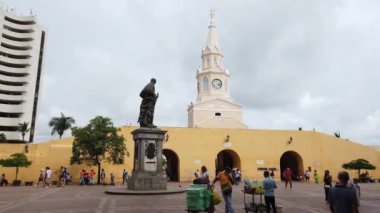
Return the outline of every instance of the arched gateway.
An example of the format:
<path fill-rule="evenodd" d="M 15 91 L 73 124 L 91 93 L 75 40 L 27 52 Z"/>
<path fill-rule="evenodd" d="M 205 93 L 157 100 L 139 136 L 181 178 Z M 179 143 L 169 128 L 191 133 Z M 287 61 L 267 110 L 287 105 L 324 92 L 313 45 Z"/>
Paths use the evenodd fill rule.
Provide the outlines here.
<path fill-rule="evenodd" d="M 241 169 L 241 165 L 240 158 L 236 152 L 232 150 L 228 149 L 220 151 L 217 155 L 217 159 L 216 157 L 215 162 L 216 173 L 217 173 L 224 170 L 225 167 L 228 166 L 231 168 L 237 168 Z"/>
<path fill-rule="evenodd" d="M 167 167 L 166 171 L 168 178 L 169 176 L 169 181 L 173 181 L 178 182 L 179 180 L 179 160 L 178 156 L 173 150 L 167 149 L 163 149 L 163 154 L 166 158 L 167 162 Z"/>
<path fill-rule="evenodd" d="M 303 166 L 303 162 L 302 158 L 297 152 L 293 151 L 287 151 L 281 156 L 280 161 L 281 180 L 285 179 L 284 178 L 282 174 L 286 168 L 290 168 L 292 172 L 293 176 L 292 179 L 297 181 L 301 170 L 303 173 L 304 169 Z"/>

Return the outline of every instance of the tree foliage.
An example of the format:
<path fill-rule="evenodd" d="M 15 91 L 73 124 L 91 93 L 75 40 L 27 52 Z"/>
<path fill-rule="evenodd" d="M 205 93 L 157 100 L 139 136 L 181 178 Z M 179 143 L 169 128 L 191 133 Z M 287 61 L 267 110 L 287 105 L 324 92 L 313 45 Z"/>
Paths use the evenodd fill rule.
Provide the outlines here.
<path fill-rule="evenodd" d="M 377 168 L 368 161 L 364 159 L 356 159 L 358 160 L 354 160 L 348 163 L 343 164 L 342 166 L 344 169 L 353 170 L 358 170 L 358 174 L 360 177 L 360 169 L 373 170 Z"/>
<path fill-rule="evenodd" d="M 32 161 L 29 161 L 27 157 L 24 153 L 15 153 L 11 155 L 10 158 L 0 160 L 0 165 L 4 166 L 5 167 L 16 167 L 16 175 L 15 180 L 17 180 L 18 173 L 19 169 L 19 167 L 29 167 L 32 163 Z"/>
<path fill-rule="evenodd" d="M 340 138 L 340 132 L 334 132 L 335 137 Z"/>
<path fill-rule="evenodd" d="M 99 185 L 101 162 L 108 162 L 114 164 L 123 164 L 126 151 L 126 147 L 124 143 L 124 137 L 117 135 L 118 129 L 114 127 L 112 121 L 106 117 L 98 116 L 90 121 L 88 125 L 82 128 L 76 127 L 72 128 L 72 134 L 74 137 L 74 141 L 72 151 L 72 156 L 70 160 L 70 164 L 84 164 L 98 166 L 98 183 Z"/>
<path fill-rule="evenodd" d="M 22 140 L 24 141 L 25 134 L 30 131 L 29 124 L 28 122 L 22 122 L 24 123 L 19 123 L 18 130 L 22 135 Z"/>
<path fill-rule="evenodd" d="M 72 117 L 67 117 L 62 113 L 61 112 L 61 117 L 54 117 L 50 120 L 49 125 L 52 129 L 51 135 L 58 133 L 59 137 L 60 138 L 61 138 L 65 131 L 71 128 L 75 121 Z"/>
<path fill-rule="evenodd" d="M 6 141 L 6 135 L 4 133 L 0 133 L 0 141 Z"/>

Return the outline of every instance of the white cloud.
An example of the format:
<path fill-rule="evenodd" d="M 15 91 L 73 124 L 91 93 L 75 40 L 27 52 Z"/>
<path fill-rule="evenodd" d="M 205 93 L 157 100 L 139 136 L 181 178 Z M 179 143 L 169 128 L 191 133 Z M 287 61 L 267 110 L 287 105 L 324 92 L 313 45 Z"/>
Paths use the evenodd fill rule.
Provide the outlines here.
<path fill-rule="evenodd" d="M 380 143 L 379 120 L 380 101 L 378 97 L 380 73 L 378 54 L 380 47 L 380 1 L 322 1 L 318 0 L 274 1 L 228 1 L 206 2 L 202 0 L 190 1 L 78 1 L 70 0 L 53 2 L 42 0 L 5 1 L 6 3 L 27 14 L 31 7 L 38 16 L 38 20 L 47 28 L 47 37 L 44 64 L 42 89 L 40 97 L 37 140 L 44 140 L 50 137 L 50 129 L 46 126 L 50 116 L 58 116 L 60 110 L 77 119 L 77 125 L 84 125 L 93 117 L 100 114 L 110 116 L 117 125 L 136 124 L 140 102 L 139 92 L 153 76 L 158 80 L 156 89 L 160 94 L 155 117 L 156 124 L 163 126 L 187 126 L 187 104 L 196 100 L 196 68 L 201 65 L 200 55 L 206 38 L 209 21 L 208 13 L 211 8 L 216 8 L 216 24 L 220 43 L 225 55 L 224 67 L 231 71 L 231 95 L 244 109 L 244 120 L 251 128 L 262 129 L 268 128 L 275 129 L 314 129 L 330 134 L 340 130 L 343 137 L 365 144 Z"/>

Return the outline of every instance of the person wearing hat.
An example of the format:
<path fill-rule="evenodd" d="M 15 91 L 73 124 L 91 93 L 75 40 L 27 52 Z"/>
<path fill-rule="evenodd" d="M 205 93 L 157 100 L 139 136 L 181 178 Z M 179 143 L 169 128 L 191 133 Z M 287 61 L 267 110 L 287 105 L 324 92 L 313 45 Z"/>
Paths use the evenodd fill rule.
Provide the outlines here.
<path fill-rule="evenodd" d="M 234 183 L 232 178 L 231 169 L 231 168 L 227 166 L 224 171 L 218 173 L 214 180 L 213 181 L 211 186 L 213 187 L 216 182 L 219 181 L 220 183 L 222 193 L 225 203 L 225 213 L 234 213 L 234 210 L 232 206 L 232 186 Z"/>

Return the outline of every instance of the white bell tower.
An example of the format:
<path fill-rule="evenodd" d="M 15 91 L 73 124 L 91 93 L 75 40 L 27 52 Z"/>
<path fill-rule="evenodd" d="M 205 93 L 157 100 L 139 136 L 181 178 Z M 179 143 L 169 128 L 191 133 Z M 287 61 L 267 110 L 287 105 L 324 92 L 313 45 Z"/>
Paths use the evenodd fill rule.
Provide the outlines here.
<path fill-rule="evenodd" d="M 234 103 L 230 95 L 229 84 L 229 80 L 230 74 L 228 70 L 223 68 L 223 52 L 219 44 L 217 36 L 216 27 L 214 23 L 215 11 L 211 10 L 210 14 L 211 20 L 205 47 L 202 50 L 202 67 L 198 68 L 196 76 L 197 82 L 197 99 L 195 104 L 191 103 L 188 109 L 188 127 L 195 127 L 226 128 L 247 128 L 247 126 L 241 122 L 241 107 Z"/>

